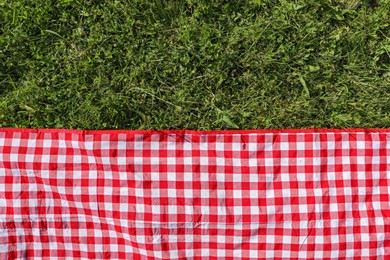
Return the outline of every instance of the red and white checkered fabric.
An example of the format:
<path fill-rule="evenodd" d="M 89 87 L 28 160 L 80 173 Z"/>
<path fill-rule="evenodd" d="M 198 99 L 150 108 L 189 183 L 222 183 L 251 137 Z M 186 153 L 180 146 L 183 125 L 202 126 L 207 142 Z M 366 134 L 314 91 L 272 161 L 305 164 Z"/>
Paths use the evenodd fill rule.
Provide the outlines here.
<path fill-rule="evenodd" d="M 0 259 L 239 259 L 390 259 L 390 130 L 361 129 L 343 130 L 227 131 L 198 132 L 194 131 L 87 131 L 0 129 Z"/>

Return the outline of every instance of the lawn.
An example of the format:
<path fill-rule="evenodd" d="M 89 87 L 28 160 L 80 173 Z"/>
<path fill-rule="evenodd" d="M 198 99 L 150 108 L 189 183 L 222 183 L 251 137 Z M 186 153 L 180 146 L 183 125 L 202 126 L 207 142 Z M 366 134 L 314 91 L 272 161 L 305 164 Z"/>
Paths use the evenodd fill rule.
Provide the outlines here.
<path fill-rule="evenodd" d="M 67 0 L 0 0 L 0 127 L 63 128 L 82 129 L 222 129 L 349 127 L 390 127 L 390 0 L 365 1 L 349 0 L 272 0 L 238 1 L 204 0 L 133 0 L 129 1 Z"/>

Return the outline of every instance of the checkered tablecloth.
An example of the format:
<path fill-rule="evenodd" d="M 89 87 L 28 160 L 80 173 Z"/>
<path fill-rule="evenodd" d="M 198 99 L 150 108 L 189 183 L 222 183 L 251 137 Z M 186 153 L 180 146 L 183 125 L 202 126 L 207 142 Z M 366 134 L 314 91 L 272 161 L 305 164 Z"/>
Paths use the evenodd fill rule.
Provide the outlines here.
<path fill-rule="evenodd" d="M 0 129 L 0 259 L 264 259 L 390 259 L 390 130 L 360 129 L 334 130 L 196 131 L 93 131 Z"/>

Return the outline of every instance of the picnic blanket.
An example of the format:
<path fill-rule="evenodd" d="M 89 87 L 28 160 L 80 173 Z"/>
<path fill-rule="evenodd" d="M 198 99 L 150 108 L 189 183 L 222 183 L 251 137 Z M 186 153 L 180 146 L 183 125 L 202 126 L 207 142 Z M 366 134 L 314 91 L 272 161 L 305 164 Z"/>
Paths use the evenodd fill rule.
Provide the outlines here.
<path fill-rule="evenodd" d="M 0 259 L 288 259 L 390 259 L 390 129 L 350 129 L 199 131 L 174 130 L 152 131 L 92 131 L 49 129 L 0 129 Z"/>

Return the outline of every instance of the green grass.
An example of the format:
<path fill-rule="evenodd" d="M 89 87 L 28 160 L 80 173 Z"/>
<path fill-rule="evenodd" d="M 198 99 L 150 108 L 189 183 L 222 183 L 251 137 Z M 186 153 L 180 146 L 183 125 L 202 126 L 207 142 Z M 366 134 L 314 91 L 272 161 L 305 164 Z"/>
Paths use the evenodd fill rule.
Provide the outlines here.
<path fill-rule="evenodd" d="M 224 129 L 335 127 L 390 127 L 390 0 L 367 1 L 347 0 L 263 0 L 241 1 L 201 0 L 134 0 L 120 1 L 78 0 L 0 0 L 0 127 L 52 127 L 82 129 Z"/>

